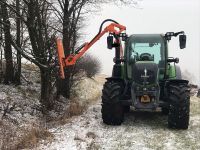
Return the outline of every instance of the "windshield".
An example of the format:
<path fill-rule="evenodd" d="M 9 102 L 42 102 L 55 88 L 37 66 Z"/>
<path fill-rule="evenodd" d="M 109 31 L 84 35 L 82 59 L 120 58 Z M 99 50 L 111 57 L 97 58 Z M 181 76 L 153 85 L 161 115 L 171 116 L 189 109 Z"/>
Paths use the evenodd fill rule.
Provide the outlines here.
<path fill-rule="evenodd" d="M 159 60 L 160 62 L 162 58 L 161 51 L 161 43 L 132 43 L 132 45 L 131 45 L 133 56 L 134 54 L 136 56 L 136 60 L 139 61 L 153 61 L 158 64 L 159 62 Z"/>
<path fill-rule="evenodd" d="M 134 60 L 139 61 L 151 61 L 157 64 L 160 64 L 164 65 L 163 63 L 165 60 L 165 58 L 164 41 L 160 35 L 135 35 L 131 37 L 129 44 L 129 49 L 130 55 L 137 59 Z"/>

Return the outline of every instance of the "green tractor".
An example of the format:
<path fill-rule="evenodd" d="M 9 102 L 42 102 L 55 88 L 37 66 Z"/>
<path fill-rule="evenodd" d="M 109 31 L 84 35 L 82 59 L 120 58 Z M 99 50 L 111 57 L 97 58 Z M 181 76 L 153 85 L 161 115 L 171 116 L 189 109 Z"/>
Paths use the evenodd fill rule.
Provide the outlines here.
<path fill-rule="evenodd" d="M 129 111 L 131 105 L 137 111 L 154 111 L 161 109 L 164 114 L 168 115 L 168 127 L 178 129 L 187 129 L 189 124 L 190 101 L 190 97 L 188 85 L 188 81 L 181 78 L 181 72 L 179 67 L 175 65 L 180 59 L 168 57 L 168 43 L 172 37 L 175 37 L 179 35 L 180 49 L 186 48 L 186 36 L 183 31 L 175 33 L 173 32 L 168 32 L 165 34 L 135 34 L 128 36 L 125 34 L 121 34 L 117 36 L 114 34 L 110 34 L 107 38 L 107 45 L 109 49 L 115 48 L 115 56 L 112 77 L 108 78 L 103 87 L 102 94 L 102 118 L 104 123 L 110 125 L 119 125 L 123 122 L 125 113 Z M 122 38 L 125 44 L 124 49 L 124 58 L 120 57 L 120 52 L 121 42 L 118 40 Z"/>
<path fill-rule="evenodd" d="M 187 129 L 189 124 L 190 98 L 188 85 L 188 81 L 181 78 L 181 72 L 179 67 L 174 64 L 179 62 L 179 58 L 172 58 L 168 57 L 168 43 L 172 37 L 175 37 L 179 35 L 180 49 L 186 48 L 186 36 L 183 31 L 175 33 L 173 32 L 168 32 L 164 35 L 160 34 L 135 34 L 128 37 L 126 33 L 126 27 L 111 19 L 105 19 L 100 26 L 99 31 L 91 41 L 83 44 L 75 50 L 75 52 L 69 55 L 65 56 L 62 40 L 57 38 L 57 49 L 59 66 L 60 70 L 59 72 L 61 80 L 68 76 L 69 76 L 65 68 L 75 65 L 76 62 L 86 51 L 106 33 L 110 33 L 107 39 L 107 45 L 108 49 L 115 48 L 115 56 L 112 77 L 108 78 L 104 85 L 102 92 L 102 118 L 104 123 L 111 125 L 120 125 L 124 119 L 124 114 L 130 110 L 130 106 L 134 106 L 135 110 L 146 111 L 154 111 L 160 108 L 164 114 L 168 115 L 168 125 L 170 128 Z M 123 58 L 122 55 L 122 47 L 121 41 L 125 42 Z M 107 26 L 103 30 L 103 25 L 108 22 L 113 22 Z"/>

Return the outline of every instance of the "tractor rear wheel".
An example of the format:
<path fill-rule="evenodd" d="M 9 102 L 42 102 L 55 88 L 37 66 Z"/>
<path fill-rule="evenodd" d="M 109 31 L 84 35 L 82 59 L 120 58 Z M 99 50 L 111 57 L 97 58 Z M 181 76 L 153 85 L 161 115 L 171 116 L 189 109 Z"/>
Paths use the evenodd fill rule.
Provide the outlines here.
<path fill-rule="evenodd" d="M 124 119 L 124 109 L 123 105 L 121 105 L 120 101 L 119 101 L 122 94 L 122 85 L 118 82 L 111 81 L 107 81 L 104 85 L 102 92 L 102 110 L 101 108 L 103 122 L 106 124 L 111 125 L 121 125 Z"/>
<path fill-rule="evenodd" d="M 186 84 L 181 84 L 177 85 L 170 85 L 169 94 L 169 107 L 168 122 L 168 126 L 169 128 L 182 129 L 188 129 L 189 122 L 190 104 L 190 97 L 188 87 Z"/>

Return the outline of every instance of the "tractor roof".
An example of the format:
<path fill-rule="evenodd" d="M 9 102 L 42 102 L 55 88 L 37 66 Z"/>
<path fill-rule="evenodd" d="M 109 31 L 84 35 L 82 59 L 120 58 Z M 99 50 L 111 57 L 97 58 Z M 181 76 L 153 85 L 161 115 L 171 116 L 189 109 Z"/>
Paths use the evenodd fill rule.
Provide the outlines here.
<path fill-rule="evenodd" d="M 136 42 L 163 42 L 163 35 L 161 34 L 134 34 L 130 36 L 129 35 L 129 40 Z"/>

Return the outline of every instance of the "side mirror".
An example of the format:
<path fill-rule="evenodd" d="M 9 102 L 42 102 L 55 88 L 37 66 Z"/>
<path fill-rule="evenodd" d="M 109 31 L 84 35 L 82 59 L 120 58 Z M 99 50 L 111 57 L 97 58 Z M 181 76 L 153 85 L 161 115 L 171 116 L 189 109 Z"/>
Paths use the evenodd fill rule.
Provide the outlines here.
<path fill-rule="evenodd" d="M 179 35 L 179 41 L 180 49 L 184 49 L 186 46 L 186 35 Z"/>
<path fill-rule="evenodd" d="M 108 49 L 112 49 L 113 47 L 113 36 L 108 36 L 107 39 L 107 47 Z"/>

